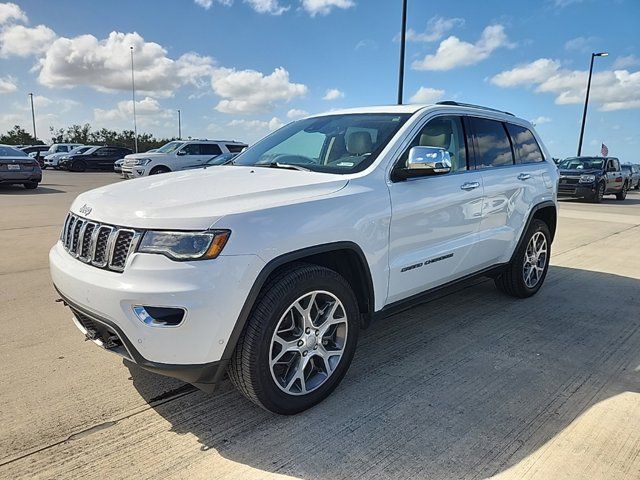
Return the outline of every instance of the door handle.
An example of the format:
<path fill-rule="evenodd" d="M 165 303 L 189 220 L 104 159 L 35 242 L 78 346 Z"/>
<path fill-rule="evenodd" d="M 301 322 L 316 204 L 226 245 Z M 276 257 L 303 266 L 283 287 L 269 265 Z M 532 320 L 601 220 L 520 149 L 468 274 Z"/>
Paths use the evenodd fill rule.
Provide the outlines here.
<path fill-rule="evenodd" d="M 527 173 L 520 173 L 517 178 L 522 181 L 527 180 L 531 178 L 531 175 Z"/>
<path fill-rule="evenodd" d="M 465 182 L 467 183 L 463 183 L 460 187 L 461 189 L 466 191 L 470 191 L 480 186 L 480 183 L 478 182 Z"/>

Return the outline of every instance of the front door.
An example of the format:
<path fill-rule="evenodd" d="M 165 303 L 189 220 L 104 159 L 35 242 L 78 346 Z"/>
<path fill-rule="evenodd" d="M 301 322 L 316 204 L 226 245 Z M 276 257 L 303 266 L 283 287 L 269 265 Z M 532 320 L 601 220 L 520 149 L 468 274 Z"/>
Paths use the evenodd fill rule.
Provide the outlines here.
<path fill-rule="evenodd" d="M 446 149 L 451 154 L 452 168 L 450 173 L 392 182 L 389 187 L 392 207 L 390 230 L 389 259 L 389 286 L 387 303 L 392 303 L 445 283 L 474 271 L 476 261 L 472 252 L 482 216 L 483 187 L 481 173 L 468 169 L 466 141 L 460 116 L 441 116 L 429 120 L 399 159 L 395 168 L 402 168 L 408 156 L 409 149 L 414 146 L 432 146 Z"/>

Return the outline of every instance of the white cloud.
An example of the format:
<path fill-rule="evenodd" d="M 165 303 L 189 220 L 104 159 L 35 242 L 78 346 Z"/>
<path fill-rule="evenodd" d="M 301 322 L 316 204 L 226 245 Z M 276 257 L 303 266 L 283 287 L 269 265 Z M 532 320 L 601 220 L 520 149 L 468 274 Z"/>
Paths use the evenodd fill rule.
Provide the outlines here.
<path fill-rule="evenodd" d="M 446 33 L 454 28 L 463 26 L 465 22 L 463 18 L 446 18 L 439 16 L 435 16 L 428 20 L 425 32 L 419 33 L 412 29 L 411 28 L 407 30 L 406 37 L 407 41 L 420 42 L 433 42 L 441 39 L 444 35 Z"/>
<path fill-rule="evenodd" d="M 140 100 L 136 100 L 136 117 L 138 124 L 142 126 L 157 125 L 163 120 L 170 118 L 174 115 L 172 110 L 162 108 L 158 101 L 150 97 L 146 97 Z M 128 123 L 133 122 L 133 100 L 121 101 L 117 103 L 116 108 L 107 110 L 98 108 L 94 109 L 94 119 L 102 124 L 119 126 L 125 124 L 129 128 Z"/>
<path fill-rule="evenodd" d="M 621 56 L 616 59 L 613 65 L 613 69 L 624 69 L 634 67 L 640 65 L 640 58 L 636 57 L 636 56 L 632 54 L 627 56 Z"/>
<path fill-rule="evenodd" d="M 519 66 L 496 75 L 490 80 L 494 84 L 501 87 L 511 87 L 522 86 L 534 88 L 536 93 L 551 93 L 556 95 L 555 103 L 559 105 L 570 104 L 580 104 L 584 101 L 588 76 L 588 70 L 571 70 L 562 68 L 559 61 L 542 58 L 528 64 Z M 614 70 L 597 72 L 593 74 L 590 96 L 590 101 L 600 105 L 600 110 L 607 111 L 640 108 L 640 71 L 632 72 L 625 70 Z"/>
<path fill-rule="evenodd" d="M 289 82 L 289 72 L 281 67 L 275 69 L 269 76 L 254 70 L 238 70 L 227 68 L 220 68 L 216 70 L 212 78 L 211 86 L 216 94 L 223 98 L 216 106 L 217 110 L 226 113 L 246 114 L 263 112 L 272 110 L 278 102 L 287 102 L 297 97 L 303 96 L 308 92 L 307 85 Z"/>
<path fill-rule="evenodd" d="M 330 13 L 333 8 L 345 9 L 350 8 L 355 6 L 355 0 L 301 0 L 302 4 L 302 8 L 306 11 L 313 17 L 317 15 L 326 15 Z"/>
<path fill-rule="evenodd" d="M 194 0 L 196 4 L 206 9 L 210 9 L 214 2 L 214 0 Z M 230 6 L 233 2 L 233 0 L 215 0 L 220 4 L 226 6 Z"/>
<path fill-rule="evenodd" d="M 8 93 L 15 92 L 18 88 L 17 84 L 17 80 L 13 77 L 9 76 L 0 77 L 0 93 Z"/>
<path fill-rule="evenodd" d="M 427 87 L 420 87 L 416 92 L 410 99 L 410 103 L 424 103 L 428 104 L 436 102 L 442 98 L 445 92 L 444 90 L 431 88 Z"/>
<path fill-rule="evenodd" d="M 219 138 L 232 138 L 252 143 L 283 126 L 284 124 L 279 118 L 274 117 L 269 120 L 259 120 L 235 119 L 223 124 L 219 124 L 213 123 L 208 125 L 207 129 L 208 133 Z"/>
<path fill-rule="evenodd" d="M 549 123 L 553 120 L 549 117 L 543 116 L 539 116 L 531 120 L 531 123 L 537 126 L 538 125 L 547 124 L 545 123 Z"/>
<path fill-rule="evenodd" d="M 305 117 L 309 115 L 309 112 L 306 111 L 302 109 L 291 109 L 286 114 L 287 118 L 292 119 L 297 119 Z"/>
<path fill-rule="evenodd" d="M 28 20 L 26 15 L 18 5 L 14 3 L 0 3 L 0 25 L 8 22 L 11 20 L 22 22 L 27 22 Z"/>
<path fill-rule="evenodd" d="M 323 100 L 325 100 L 330 101 L 339 99 L 344 97 L 345 96 L 344 92 L 343 92 L 338 89 L 334 88 L 332 89 L 328 89 L 325 93 Z"/>
<path fill-rule="evenodd" d="M 72 38 L 58 38 L 48 49 L 40 62 L 39 81 L 46 86 L 67 88 L 80 85 L 87 85 L 101 91 L 127 90 L 131 88 L 131 78 L 128 73 L 131 67 L 130 46 L 134 47 L 135 81 L 137 90 L 157 96 L 170 96 L 177 87 L 183 84 L 196 82 L 200 77 L 208 75 L 212 70 L 213 60 L 190 53 L 184 55 L 175 61 L 167 57 L 165 49 L 157 43 L 147 42 L 137 33 L 111 32 L 107 39 L 99 40 L 92 35 L 83 35 Z"/>
<path fill-rule="evenodd" d="M 417 60 L 412 63 L 412 68 L 418 70 L 434 70 L 443 71 L 452 69 L 457 67 L 473 65 L 478 63 L 488 58 L 496 49 L 505 47 L 510 48 L 513 46 L 509 41 L 502 25 L 493 25 L 485 27 L 478 41 L 474 44 L 460 40 L 457 36 L 451 36 L 441 42 L 435 54 L 426 55 L 422 60 Z"/>
<path fill-rule="evenodd" d="M 290 7 L 281 5 L 278 0 L 243 0 L 247 3 L 258 13 L 265 13 L 273 15 L 280 15 L 290 9 Z"/>
<path fill-rule="evenodd" d="M 285 124 L 276 117 L 273 117 L 270 121 L 255 120 L 237 119 L 230 121 L 227 125 L 231 127 L 240 127 L 245 130 L 254 130 L 262 131 L 260 130 L 274 131 L 282 127 Z"/>
<path fill-rule="evenodd" d="M 584 53 L 588 52 L 593 49 L 594 44 L 599 41 L 599 38 L 592 36 L 588 37 L 584 37 L 580 36 L 569 40 L 565 42 L 564 47 L 567 51 L 571 51 Z"/>
<path fill-rule="evenodd" d="M 541 83 L 555 74 L 560 67 L 560 62 L 550 59 L 542 58 L 528 64 L 516 67 L 510 70 L 504 71 L 494 76 L 491 80 L 492 83 L 501 87 L 511 87 L 520 85 L 524 85 L 536 83 Z"/>
<path fill-rule="evenodd" d="M 575 4 L 580 3 L 584 0 L 553 0 L 555 6 L 559 8 L 563 8 L 572 4 Z"/>
<path fill-rule="evenodd" d="M 44 52 L 56 38 L 55 32 L 42 24 L 32 28 L 21 25 L 13 25 L 0 30 L 0 57 L 8 57 L 14 55 L 23 57 Z"/>

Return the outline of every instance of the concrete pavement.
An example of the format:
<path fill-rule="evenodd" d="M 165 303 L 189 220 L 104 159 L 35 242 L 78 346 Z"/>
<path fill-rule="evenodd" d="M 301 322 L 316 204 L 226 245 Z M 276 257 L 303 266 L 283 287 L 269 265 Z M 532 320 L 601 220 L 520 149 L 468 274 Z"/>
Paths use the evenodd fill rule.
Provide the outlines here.
<path fill-rule="evenodd" d="M 485 280 L 375 324 L 361 338 L 353 366 L 336 392 L 318 407 L 294 417 L 275 416 L 254 407 L 226 382 L 211 396 L 182 383 L 148 373 L 82 340 L 65 307 L 58 303 L 48 277 L 47 250 L 57 239 L 67 209 L 78 192 L 118 180 L 113 173 L 77 174 L 45 171 L 42 187 L 35 191 L 0 186 L 0 303 L 0 360 L 0 478 L 206 478 L 210 479 L 289 478 L 312 479 L 357 478 L 619 478 L 640 479 L 640 313 L 640 194 L 631 191 L 625 203 L 608 197 L 599 205 L 563 200 L 549 275 L 539 295 L 521 302 L 501 295 Z"/>

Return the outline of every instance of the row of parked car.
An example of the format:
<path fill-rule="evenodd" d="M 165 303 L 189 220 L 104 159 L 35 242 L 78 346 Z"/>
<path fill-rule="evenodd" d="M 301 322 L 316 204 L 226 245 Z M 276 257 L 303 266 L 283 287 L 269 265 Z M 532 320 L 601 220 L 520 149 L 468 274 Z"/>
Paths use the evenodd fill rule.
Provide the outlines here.
<path fill-rule="evenodd" d="M 628 189 L 640 190 L 640 165 L 632 164 L 621 164 L 618 158 L 612 157 L 598 157 L 582 156 L 580 157 L 571 157 L 561 161 L 557 164 L 560 174 L 558 192 L 559 197 L 583 198 L 596 203 L 600 203 L 605 195 L 615 195 L 618 200 L 625 200 Z"/>

